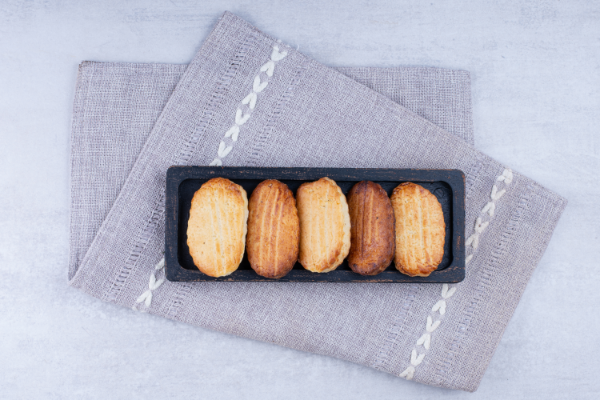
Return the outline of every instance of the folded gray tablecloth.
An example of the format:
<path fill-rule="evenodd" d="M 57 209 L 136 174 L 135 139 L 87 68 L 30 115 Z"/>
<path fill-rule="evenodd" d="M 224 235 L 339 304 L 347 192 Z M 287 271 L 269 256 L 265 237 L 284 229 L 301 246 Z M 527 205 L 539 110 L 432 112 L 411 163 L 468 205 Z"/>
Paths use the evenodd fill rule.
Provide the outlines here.
<path fill-rule="evenodd" d="M 464 72 L 425 68 L 372 69 L 330 69 L 266 35 L 230 13 L 224 14 L 189 66 L 154 64 L 82 63 L 80 67 L 75 99 L 72 136 L 72 195 L 70 284 L 103 300 L 196 325 L 355 362 L 429 385 L 475 391 L 507 324 L 565 206 L 566 200 L 472 148 L 469 74 Z M 173 283 L 164 280 L 164 194 L 166 169 L 172 165 L 210 165 L 244 166 L 434 168 L 460 169 L 466 173 L 467 273 L 465 281 L 456 285 L 297 283 Z"/>

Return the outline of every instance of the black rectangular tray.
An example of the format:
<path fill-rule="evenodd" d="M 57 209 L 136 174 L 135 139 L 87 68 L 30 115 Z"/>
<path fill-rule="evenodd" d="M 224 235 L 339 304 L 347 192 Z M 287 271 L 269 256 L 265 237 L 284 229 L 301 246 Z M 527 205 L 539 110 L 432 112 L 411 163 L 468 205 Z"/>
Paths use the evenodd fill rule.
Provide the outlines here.
<path fill-rule="evenodd" d="M 324 168 L 205 167 L 185 166 L 173 166 L 167 171 L 166 190 L 166 206 L 165 245 L 166 277 L 171 281 L 198 282 L 202 281 L 231 282 L 265 281 L 290 282 L 385 282 L 408 283 L 454 283 L 462 281 L 465 277 L 464 220 L 464 207 L 465 185 L 464 174 L 458 170 L 378 169 Z M 265 278 L 255 273 L 251 268 L 246 253 L 237 271 L 225 277 L 214 278 L 201 273 L 194 264 L 187 245 L 187 227 L 192 197 L 204 182 L 215 177 L 224 177 L 243 187 L 246 191 L 249 199 L 257 184 L 266 179 L 276 179 L 286 184 L 295 194 L 298 187 L 303 183 L 317 180 L 326 176 L 334 180 L 346 194 L 356 182 L 367 180 L 379 183 L 390 196 L 394 188 L 403 182 L 414 182 L 426 188 L 436 196 L 442 206 L 446 227 L 446 236 L 443 259 L 437 270 L 427 277 L 409 277 L 397 271 L 393 263 L 380 274 L 373 276 L 363 276 L 353 272 L 349 267 L 346 259 L 336 270 L 326 273 L 314 273 L 304 269 L 298 262 L 284 278 L 276 280 Z"/>

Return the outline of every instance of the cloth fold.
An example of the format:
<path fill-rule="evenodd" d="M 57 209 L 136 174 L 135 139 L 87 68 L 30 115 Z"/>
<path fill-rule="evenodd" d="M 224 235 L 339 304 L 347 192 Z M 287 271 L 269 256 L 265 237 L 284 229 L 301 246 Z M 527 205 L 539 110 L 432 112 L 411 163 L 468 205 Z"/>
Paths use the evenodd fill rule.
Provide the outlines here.
<path fill-rule="evenodd" d="M 70 284 L 103 300 L 196 325 L 355 362 L 426 384 L 465 390 L 475 390 L 567 201 L 474 149 L 467 72 L 422 68 L 394 69 L 330 69 L 266 35 L 229 12 L 224 14 L 189 66 L 142 64 L 82 63 L 75 96 L 72 139 L 72 199 Z M 336 167 L 443 168 L 461 169 L 466 174 L 467 277 L 460 285 L 261 283 L 174 283 L 165 281 L 161 261 L 164 244 L 164 186 L 166 169 L 172 165 L 210 165 Z"/>

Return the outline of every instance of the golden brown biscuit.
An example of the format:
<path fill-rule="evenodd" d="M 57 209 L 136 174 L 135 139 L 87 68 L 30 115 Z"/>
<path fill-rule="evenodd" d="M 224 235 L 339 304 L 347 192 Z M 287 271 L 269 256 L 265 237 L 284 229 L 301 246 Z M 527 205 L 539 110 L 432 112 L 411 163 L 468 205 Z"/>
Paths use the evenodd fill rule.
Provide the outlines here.
<path fill-rule="evenodd" d="M 299 262 L 308 270 L 315 272 L 328 272 L 337 268 L 348 254 L 350 247 L 350 221 L 346 199 L 338 185 L 332 180 L 325 177 L 315 182 L 305 183 L 298 188 L 297 195 L 297 203 L 300 222 L 300 243 Z"/>
<path fill-rule="evenodd" d="M 368 181 L 363 181 L 354 185 L 347 195 L 351 226 L 351 245 L 348 260 L 349 266 L 353 271 L 362 275 L 376 275 L 386 269 L 393 260 L 395 249 L 395 233 L 393 209 L 389 198 L 385 190 L 378 184 Z"/>
<path fill-rule="evenodd" d="M 253 192 L 249 201 L 249 208 L 247 246 L 248 258 L 252 268 L 257 274 L 264 277 L 277 279 L 286 275 L 293 267 L 297 260 L 299 251 L 300 228 L 296 202 L 290 189 L 283 183 L 276 180 L 267 180 L 260 183 Z"/>
<path fill-rule="evenodd" d="M 391 200 L 395 216 L 396 236 L 395 266 L 400 272 L 410 276 L 429 276 L 441 262 L 444 254 L 445 232 L 445 223 L 442 208 L 436 197 L 426 189 L 414 183 L 403 183 L 394 189 Z"/>
<path fill-rule="evenodd" d="M 248 202 L 245 190 L 240 186 L 224 178 L 213 178 L 203 184 L 199 190 L 195 192 L 191 204 L 190 215 L 187 232 L 187 243 L 194 263 L 200 271 L 212 277 L 219 277 L 229 275 L 237 269 L 242 259 L 244 252 L 248 213 Z"/>

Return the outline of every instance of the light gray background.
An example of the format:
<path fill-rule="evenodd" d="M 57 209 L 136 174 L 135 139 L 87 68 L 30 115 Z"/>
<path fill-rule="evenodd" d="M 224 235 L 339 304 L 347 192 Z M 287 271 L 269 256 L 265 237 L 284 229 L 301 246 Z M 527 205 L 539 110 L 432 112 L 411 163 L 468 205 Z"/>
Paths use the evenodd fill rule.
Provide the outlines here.
<path fill-rule="evenodd" d="M 600 4 L 592 1 L 523 1 L 518 5 L 497 1 L 334 1 L 216 1 L 206 4 L 196 1 L 4 1 L 0 1 L 0 392 L 1 398 L 135 398 L 294 399 L 317 398 L 389 398 L 552 399 L 569 398 L 596 399 L 600 396 L 600 319 L 597 311 L 600 300 L 600 214 L 597 203 L 600 196 Z M 487 371 L 479 390 L 474 394 L 432 388 L 346 362 L 196 328 L 106 304 L 67 286 L 69 215 L 69 142 L 71 113 L 77 66 L 82 60 L 188 63 L 222 12 L 227 9 L 329 66 L 377 66 L 422 65 L 466 69 L 472 73 L 476 147 L 569 199 L 569 204 Z"/>

